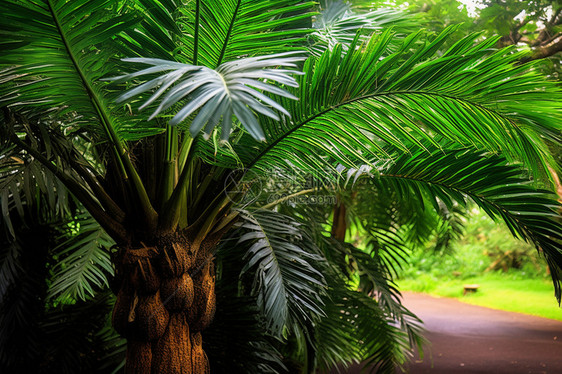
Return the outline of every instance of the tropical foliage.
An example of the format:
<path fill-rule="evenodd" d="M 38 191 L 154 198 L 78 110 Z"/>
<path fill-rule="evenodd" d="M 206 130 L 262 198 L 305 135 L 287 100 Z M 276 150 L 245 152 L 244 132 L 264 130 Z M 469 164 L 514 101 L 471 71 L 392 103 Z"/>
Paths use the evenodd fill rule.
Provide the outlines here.
<path fill-rule="evenodd" d="M 464 1 L 456 0 L 406 1 L 399 0 L 392 3 L 395 7 L 406 7 L 426 19 L 428 27 L 439 30 L 448 25 L 462 23 L 462 33 L 467 33 L 478 30 L 483 31 L 486 36 L 502 36 L 498 41 L 499 46 L 515 45 L 531 52 L 523 57 L 524 60 L 545 59 L 544 70 L 546 74 L 552 74 L 555 78 L 560 78 L 560 53 L 562 49 L 562 5 L 559 0 L 535 0 L 529 1 L 501 0 Z"/>
<path fill-rule="evenodd" d="M 453 221 L 460 208 L 473 201 L 494 218 L 505 222 L 514 235 L 533 244 L 545 256 L 560 300 L 562 229 L 547 167 L 555 165 L 544 141 L 560 142 L 562 91 L 537 71 L 537 63 L 517 64 L 524 54 L 511 47 L 496 50 L 497 37 L 480 41 L 477 33 L 452 41 L 457 26 L 448 27 L 436 36 L 413 30 L 414 19 L 396 12 L 334 2 L 270 1 L 124 1 L 6 0 L 3 5 L 0 104 L 3 110 L 1 121 L 0 191 L 5 243 L 2 250 L 2 309 L 16 306 L 9 299 L 19 278 L 31 273 L 41 289 L 28 299 L 40 313 L 79 316 L 87 307 L 108 306 L 103 294 L 108 284 L 117 295 L 113 326 L 128 339 L 128 372 L 206 372 L 209 368 L 199 332 L 212 369 L 218 372 L 312 372 L 362 362 L 374 370 L 393 372 L 422 341 L 420 321 L 400 304 L 400 294 L 392 281 L 407 247 L 428 239 L 435 230 L 443 239 L 442 246 L 461 229 Z M 124 346 L 108 328 L 80 342 L 91 349 L 90 363 L 68 358 L 70 373 L 76 365 L 104 371 L 121 357 L 104 357 L 109 347 Z M 35 221 L 53 228 L 39 246 L 25 243 L 18 225 Z M 39 273 L 16 262 L 39 248 L 43 256 L 35 259 Z M 97 326 L 83 326 L 82 331 L 98 331 L 106 322 L 106 307 L 99 307 Z M 36 332 L 44 331 L 27 316 L 6 313 Z M 13 324 L 3 324 L 1 344 L 7 347 Z M 47 336 L 64 336 L 50 320 Z M 2 355 L 2 366 L 10 370 L 18 364 Z M 100 369 L 98 360 L 106 360 L 106 369 Z M 42 352 L 34 357 L 56 357 Z"/>

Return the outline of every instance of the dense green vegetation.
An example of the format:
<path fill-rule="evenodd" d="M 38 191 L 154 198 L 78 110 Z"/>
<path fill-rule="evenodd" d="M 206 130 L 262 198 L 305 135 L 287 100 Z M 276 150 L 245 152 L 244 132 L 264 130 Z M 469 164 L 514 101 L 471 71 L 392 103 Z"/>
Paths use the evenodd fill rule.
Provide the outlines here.
<path fill-rule="evenodd" d="M 474 210 L 463 220 L 464 228 L 464 236 L 453 242 L 448 250 L 431 254 L 435 244 L 434 240 L 429 242 L 426 247 L 415 250 L 408 258 L 408 263 L 404 265 L 397 282 L 401 290 L 426 293 L 437 296 L 456 298 L 464 302 L 503 310 L 523 313 L 562 320 L 562 313 L 556 300 L 552 298 L 554 292 L 548 273 L 537 252 L 530 245 L 514 239 L 507 228 L 494 222 L 480 211 Z M 480 287 L 476 293 L 463 294 L 464 284 L 478 284 Z"/>
<path fill-rule="evenodd" d="M 546 272 L 538 254 L 531 245 L 515 239 L 506 227 L 500 223 L 496 223 L 483 212 L 476 208 L 458 220 L 462 226 L 462 236 L 451 242 L 449 247 L 439 251 L 431 253 L 436 243 L 436 238 L 432 238 L 426 245 L 415 250 L 408 258 L 409 266 L 401 273 L 402 277 L 412 278 L 423 275 L 445 278 L 449 277 L 464 279 L 476 276 L 491 271 L 501 271 L 505 272 L 516 270 L 523 276 L 534 277 L 547 277 Z"/>
<path fill-rule="evenodd" d="M 416 279 L 412 278 L 406 278 L 397 282 L 400 290 L 425 293 L 435 296 L 456 298 L 461 301 L 490 308 L 533 315 L 562 321 L 562 312 L 557 302 L 553 297 L 553 288 L 549 280 L 542 278 L 531 278 L 518 272 L 511 272 L 507 273 L 488 273 L 464 279 L 453 279 L 425 276 Z M 463 295 L 463 285 L 468 284 L 478 284 L 480 287 L 477 292 Z"/>
<path fill-rule="evenodd" d="M 544 73 L 544 65 L 514 44 L 456 25 L 433 27 L 429 14 L 384 8 L 367 1 L 343 1 L 165 0 L 3 0 L 0 24 L 0 287 L 0 370 L 45 373 L 110 372 L 171 374 L 216 372 L 243 373 L 310 373 L 361 362 L 374 371 L 392 374 L 422 345 L 421 321 L 402 305 L 394 281 L 412 248 L 431 244 L 436 252 L 413 253 L 413 263 L 450 251 L 462 232 L 460 223 L 467 207 L 477 206 L 539 252 L 541 268 L 548 266 L 555 297 L 562 297 L 562 227 L 551 169 L 558 167 L 551 146 L 562 141 L 562 89 Z M 458 270 L 466 278 L 476 269 L 444 261 L 441 274 Z"/>

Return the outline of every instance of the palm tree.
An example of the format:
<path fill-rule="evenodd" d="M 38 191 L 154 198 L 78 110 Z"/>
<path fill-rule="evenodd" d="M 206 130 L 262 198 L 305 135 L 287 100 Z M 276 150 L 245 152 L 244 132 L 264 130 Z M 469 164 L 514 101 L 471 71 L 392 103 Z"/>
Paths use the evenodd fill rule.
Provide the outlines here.
<path fill-rule="evenodd" d="M 0 264 L 1 270 L 0 287 L 0 368 L 6 372 L 75 373 L 90 367 L 98 373 L 106 363 L 115 368 L 116 364 L 108 354 L 117 334 L 111 331 L 107 316 L 113 304 L 109 290 L 102 289 L 113 270 L 107 249 L 114 243 L 72 197 L 57 178 L 32 157 L 24 152 L 17 152 L 11 147 L 2 149 L 0 161 L 1 178 L 0 187 L 6 194 L 1 201 L 10 203 L 5 208 L 9 217 L 1 221 L 0 240 Z"/>
<path fill-rule="evenodd" d="M 546 257 L 560 299 L 561 234 L 546 166 L 553 164 L 543 139 L 560 141 L 561 91 L 533 70 L 535 65 L 514 65 L 521 55 L 512 48 L 493 50 L 495 39 L 479 41 L 477 33 L 464 38 L 445 51 L 440 51 L 454 26 L 431 39 L 422 31 L 397 39 L 392 30 L 380 31 L 350 25 L 348 10 L 313 24 L 315 4 L 296 0 L 266 1 L 123 1 L 8 0 L 3 3 L 1 72 L 2 139 L 7 145 L 5 160 L 21 152 L 54 175 L 115 242 L 114 261 L 117 298 L 112 316 L 114 328 L 128 340 L 126 373 L 202 373 L 210 371 L 201 334 L 212 322 L 216 307 L 214 255 L 220 256 L 221 274 L 231 271 L 229 257 L 216 251 L 228 245 L 242 252 L 225 251 L 244 263 L 241 272 L 255 274 L 251 291 L 266 318 L 268 331 L 282 338 L 290 321 L 317 334 L 319 355 L 326 364 L 359 359 L 366 350 L 375 364 L 386 353 L 372 333 L 360 353 L 347 342 L 354 332 L 354 318 L 341 319 L 361 306 L 365 315 L 385 321 L 375 305 L 397 305 L 385 279 L 377 278 L 389 265 L 377 260 L 376 253 L 366 253 L 322 233 L 326 215 L 299 223 L 281 213 L 283 199 L 256 205 L 261 211 L 248 210 L 245 189 L 255 187 L 256 176 L 267 181 L 288 169 L 296 176 L 323 171 L 322 191 L 345 190 L 342 170 L 369 179 L 375 191 L 392 191 L 398 199 L 449 207 L 473 200 L 492 216 L 504 220 L 515 235 L 534 243 Z M 363 292 L 348 296 L 345 276 L 335 268 L 312 263 L 328 255 L 352 258 L 363 276 Z M 17 203 L 20 183 L 1 189 L 3 220 L 10 221 L 9 207 Z M 365 226 L 378 241 L 396 231 L 372 222 Z M 336 25 L 346 37 L 340 40 L 331 33 Z M 310 232 L 305 237 L 293 229 L 300 224 Z M 336 303 L 324 303 L 321 294 L 328 292 Z M 326 243 L 315 254 L 311 243 Z M 304 188 L 293 193 L 299 196 L 314 192 Z M 150 118 L 138 112 L 146 107 L 152 111 Z M 376 289 L 377 301 L 365 296 Z M 238 234 L 238 241 L 224 241 Z M 393 316 L 407 315 L 395 310 Z"/>

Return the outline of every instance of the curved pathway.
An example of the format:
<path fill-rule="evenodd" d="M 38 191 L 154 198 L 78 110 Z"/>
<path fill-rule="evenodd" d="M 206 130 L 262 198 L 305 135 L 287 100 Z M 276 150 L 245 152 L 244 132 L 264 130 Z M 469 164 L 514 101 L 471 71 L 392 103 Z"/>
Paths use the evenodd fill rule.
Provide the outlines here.
<path fill-rule="evenodd" d="M 404 293 L 404 305 L 421 318 L 424 322 L 427 332 L 426 336 L 431 343 L 431 347 L 426 347 L 423 361 L 416 357 L 409 366 L 410 373 L 415 374 L 427 373 L 452 374 L 460 373 L 469 374 L 517 374 L 522 373 L 551 374 L 562 373 L 562 322 L 543 318 L 485 308 L 462 303 L 453 299 L 437 298 L 415 293 Z"/>

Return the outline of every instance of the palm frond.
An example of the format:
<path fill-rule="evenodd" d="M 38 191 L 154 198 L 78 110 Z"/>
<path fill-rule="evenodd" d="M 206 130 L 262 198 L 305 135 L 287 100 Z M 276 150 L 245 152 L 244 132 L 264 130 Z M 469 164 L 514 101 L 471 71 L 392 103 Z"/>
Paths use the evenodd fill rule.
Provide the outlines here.
<path fill-rule="evenodd" d="M 360 278 L 359 289 L 363 294 L 375 299 L 378 304 L 377 308 L 382 310 L 388 323 L 397 325 L 406 339 L 407 343 L 399 343 L 403 340 L 398 338 L 396 342 L 401 344 L 402 348 L 397 356 L 398 360 L 393 365 L 405 363 L 404 358 L 411 349 L 421 348 L 423 339 L 419 319 L 402 305 L 401 300 L 401 295 L 391 278 L 392 274 L 389 271 L 384 261 L 384 257 L 379 253 L 375 251 L 367 252 L 361 250 L 351 245 L 346 245 L 346 252 L 355 263 L 358 270 L 357 274 Z M 387 360 L 374 356 L 368 361 L 371 364 L 383 365 Z M 379 344 L 375 339 L 365 339 L 366 344 Z M 389 361 L 386 364 L 390 365 Z"/>
<path fill-rule="evenodd" d="M 376 253 L 368 253 L 358 248 L 351 244 L 334 241 L 331 246 L 333 250 L 341 251 L 343 255 L 347 257 L 356 271 L 351 273 L 352 277 L 356 277 L 360 279 L 359 287 L 365 294 L 376 298 L 384 307 L 389 309 L 388 311 L 390 315 L 399 315 L 400 298 L 401 296 L 397 287 L 390 278 L 390 276 L 381 261 L 381 257 Z"/>
<path fill-rule="evenodd" d="M 352 245 L 332 238 L 326 228 L 329 217 L 330 206 L 316 205 L 298 205 L 282 204 L 277 208 L 286 214 L 303 217 L 303 225 L 326 259 L 326 266 L 322 267 L 328 286 L 324 310 L 326 314 L 309 333 L 312 340 L 308 355 L 308 361 L 314 359 L 318 368 L 324 370 L 345 369 L 349 364 L 369 361 L 371 367 L 382 367 L 388 372 L 401 365 L 410 355 L 412 349 L 421 348 L 422 338 L 419 319 L 401 305 L 400 295 L 392 281 L 381 253 L 376 251 L 366 252 Z"/>
<path fill-rule="evenodd" d="M 16 147 L 10 146 L 0 150 L 0 203 L 2 214 L 0 218 L 0 225 L 6 228 L 15 237 L 14 228 L 12 222 L 12 215 L 15 211 L 22 219 L 27 211 L 29 216 L 29 210 L 38 207 L 33 203 L 39 198 L 47 204 L 43 212 L 34 218 L 46 221 L 50 219 L 43 217 L 43 213 L 52 219 L 56 217 L 63 218 L 70 213 L 69 207 L 70 197 L 67 190 L 60 180 L 38 162 L 26 154 L 19 151 Z"/>
<path fill-rule="evenodd" d="M 425 143 L 438 147 L 438 139 L 443 138 L 462 145 L 502 152 L 512 158 L 521 160 L 533 170 L 544 176 L 545 163 L 552 161 L 540 137 L 558 139 L 561 112 L 556 107 L 561 93 L 554 83 L 546 81 L 528 65 L 515 65 L 520 55 L 509 49 L 495 51 L 491 50 L 494 40 L 474 44 L 477 35 L 472 35 L 458 42 L 440 57 L 435 55 L 454 28 L 449 28 L 433 40 L 411 53 L 411 47 L 423 34 L 412 35 L 405 40 L 400 50 L 381 60 L 392 37 L 390 31 L 372 37 L 367 45 L 359 49 L 352 48 L 343 58 L 339 48 L 307 61 L 295 95 L 303 99 L 299 102 L 280 101 L 291 114 L 291 121 L 282 121 L 274 124 L 262 115 L 267 143 L 260 145 L 245 136 L 233 147 L 239 159 L 247 166 L 265 170 L 274 167 L 286 167 L 289 157 L 295 166 L 306 170 L 324 168 L 327 157 L 348 167 L 356 167 L 375 158 L 388 158 L 388 147 L 407 153 L 413 147 L 423 148 Z M 226 153 L 212 149 L 218 160 Z M 530 105 L 519 105 L 523 101 Z"/>
<path fill-rule="evenodd" d="M 234 230 L 219 246 L 216 253 L 217 275 L 217 310 L 214 322 L 206 332 L 206 350 L 212 362 L 211 370 L 219 372 L 248 373 L 286 373 L 288 369 L 284 362 L 284 358 L 280 350 L 282 346 L 279 338 L 273 336 L 268 328 L 268 323 L 263 310 L 255 296 L 251 296 L 253 279 L 249 277 L 241 277 L 241 271 L 247 263 L 244 258 L 247 248 L 236 244 L 240 238 L 240 231 Z M 287 343 L 284 339 L 282 344 Z"/>
<path fill-rule="evenodd" d="M 246 263 L 241 271 L 241 275 L 249 274 L 253 275 L 252 294 L 257 296 L 257 300 L 266 318 L 268 327 L 276 336 L 281 336 L 284 328 L 289 327 L 294 323 L 304 325 L 305 321 L 317 318 L 323 314 L 321 296 L 325 291 L 325 279 L 313 264 L 322 260 L 313 244 L 298 228 L 298 224 L 289 217 L 273 212 L 265 211 L 245 212 L 241 215 L 245 221 L 241 224 L 238 245 L 246 249 L 244 259 Z"/>
<path fill-rule="evenodd" d="M 389 278 L 396 278 L 403 264 L 407 262 L 407 258 L 412 245 L 401 237 L 403 231 L 395 224 L 389 227 L 372 227 L 365 233 L 366 241 L 364 250 L 372 256 L 380 261 L 380 265 Z"/>
<path fill-rule="evenodd" d="M 25 106 L 27 110 L 50 112 L 55 108 L 58 119 L 80 116 L 80 121 L 73 122 L 96 135 L 103 141 L 116 145 L 125 140 L 133 140 L 162 132 L 154 124 L 133 116 L 127 116 L 120 106 L 115 105 L 114 100 L 118 92 L 108 90 L 100 79 L 114 69 L 116 42 L 116 36 L 134 27 L 138 21 L 134 13 L 110 11 L 111 4 L 104 0 L 94 0 L 88 3 L 59 0 L 23 1 L 8 0 L 3 3 L 3 21 L 0 27 L 0 42 L 10 47 L 0 58 L 0 65 L 7 67 L 0 72 L 3 83 L 0 92 L 0 105 Z"/>
<path fill-rule="evenodd" d="M 260 141 L 264 139 L 263 131 L 254 113 L 259 113 L 274 120 L 280 120 L 279 113 L 289 116 L 287 111 L 263 92 L 295 100 L 295 96 L 280 88 L 263 80 L 296 88 L 296 80 L 290 76 L 298 71 L 283 69 L 275 69 L 275 67 L 296 68 L 295 63 L 304 59 L 291 52 L 240 59 L 222 64 L 215 70 L 202 66 L 197 66 L 157 59 L 139 58 L 124 59 L 125 61 L 151 65 L 151 67 L 110 80 L 127 81 L 137 77 L 157 73 L 167 72 L 167 73 L 140 85 L 121 95 L 116 102 L 124 101 L 158 87 L 160 88 L 138 109 L 147 107 L 168 91 L 152 114 L 149 120 L 184 99 L 189 99 L 168 123 L 173 126 L 185 121 L 193 113 L 200 109 L 190 125 L 189 130 L 194 138 L 203 128 L 207 139 L 215 127 L 222 122 L 222 141 L 228 140 L 231 131 L 233 115 L 242 123 L 251 136 Z"/>
<path fill-rule="evenodd" d="M 97 290 L 108 286 L 108 276 L 113 276 L 113 268 L 110 257 L 109 248 L 115 243 L 90 216 L 77 217 L 74 223 L 76 227 L 76 232 L 70 232 L 67 239 L 62 242 L 54 251 L 58 262 L 53 269 L 52 283 L 49 289 L 49 297 L 64 301 L 81 299 L 82 300 L 95 296 Z"/>
<path fill-rule="evenodd" d="M 353 198 L 345 200 L 349 215 L 354 223 L 366 236 L 365 248 L 370 252 L 376 252 L 392 275 L 397 277 L 397 269 L 407 262 L 408 253 L 415 247 L 428 244 L 430 240 L 435 240 L 434 251 L 451 250 L 450 245 L 463 234 L 463 219 L 466 215 L 466 209 L 455 203 L 451 208 L 438 200 L 439 210 L 435 210 L 428 197 L 420 194 L 414 198 L 410 196 L 403 197 L 394 190 L 380 189 L 380 185 L 374 181 L 379 171 L 364 165 L 358 169 L 351 168 L 346 171 L 347 177 L 345 187 L 353 192 Z M 353 185 L 347 186 L 352 179 Z"/>
<path fill-rule="evenodd" d="M 376 259 L 382 267 L 382 273 L 391 278 L 396 277 L 412 246 L 423 236 L 428 236 L 433 232 L 432 221 L 426 214 L 417 215 L 421 212 L 425 213 L 423 205 L 416 201 L 402 199 L 392 191 L 380 190 L 371 180 L 376 176 L 370 172 L 374 170 L 366 164 L 357 169 L 352 168 L 347 170 L 340 167 L 341 173 L 346 175 L 345 181 L 340 181 L 338 187 L 340 199 L 346 208 L 346 213 L 351 225 L 360 233 L 361 241 L 360 245 L 363 251 Z M 422 233 L 416 232 L 416 235 L 407 235 L 411 230 L 405 231 L 404 227 L 422 227 Z"/>
<path fill-rule="evenodd" d="M 190 33 L 186 29 L 189 18 L 181 15 L 183 11 L 194 13 L 191 6 L 193 2 L 187 3 L 182 3 L 166 0 L 161 1 L 141 0 L 129 2 L 128 6 L 132 7 L 140 20 L 135 27 L 126 30 L 121 34 L 117 36 L 119 43 L 116 47 L 123 56 L 133 57 L 134 56 L 141 56 L 153 58 L 172 59 L 175 57 L 184 57 L 182 54 L 183 50 L 181 41 Z M 192 55 L 186 53 L 186 57 Z"/>
<path fill-rule="evenodd" d="M 96 340 L 101 342 L 102 350 L 100 357 L 94 370 L 99 373 L 116 374 L 121 373 L 125 365 L 126 355 L 126 339 L 120 336 L 115 330 L 111 324 L 111 318 L 108 316 L 106 324 L 96 332 Z"/>
<path fill-rule="evenodd" d="M 365 310 L 358 322 L 358 329 L 361 333 L 361 338 L 365 343 L 363 347 L 364 367 L 372 373 L 394 373 L 397 368 L 402 368 L 413 355 L 413 350 L 420 350 L 424 342 L 422 323 L 416 316 L 400 304 L 400 315 L 401 319 L 397 327 L 395 318 L 383 314 L 386 318 L 380 316 L 380 306 L 372 299 L 362 295 L 357 298 L 361 303 L 358 309 Z"/>
<path fill-rule="evenodd" d="M 401 367 L 411 355 L 412 348 L 421 346 L 423 340 L 422 335 L 421 322 L 402 306 L 401 313 L 405 320 L 405 324 L 396 323 L 395 319 L 375 300 L 359 292 L 348 289 L 341 284 L 336 275 L 332 280 L 330 290 L 331 303 L 327 304 L 326 310 L 327 316 L 316 325 L 315 336 L 318 342 L 317 360 L 319 368 L 325 370 L 336 370 L 345 372 L 348 365 L 362 363 L 366 371 L 381 373 L 395 373 L 396 368 Z"/>
<path fill-rule="evenodd" d="M 215 68 L 226 62 L 235 60 L 242 56 L 266 55 L 289 51 L 302 50 L 306 42 L 306 36 L 311 30 L 302 26 L 303 22 L 310 20 L 313 2 L 294 0 L 267 1 L 235 0 L 198 0 L 191 3 L 191 7 L 183 10 L 187 25 L 186 30 L 190 38 L 183 43 L 187 46 L 185 55 L 189 58 L 193 57 L 193 64 Z"/>
<path fill-rule="evenodd" d="M 105 143 L 102 157 L 112 159 L 118 166 L 118 172 L 131 186 L 132 198 L 143 211 L 147 226 L 154 224 L 156 213 L 151 205 L 144 186 L 126 150 L 126 142 L 158 134 L 164 130 L 156 124 L 128 113 L 113 101 L 119 92 L 110 89 L 99 80 L 115 68 L 120 45 L 118 36 L 137 25 L 136 13 L 128 11 L 129 7 L 115 7 L 106 0 L 95 0 L 87 3 L 61 0 L 21 1 L 9 0 L 3 3 L 4 21 L 0 26 L 0 43 L 16 40 L 22 41 L 0 57 L 0 79 L 4 82 L 0 88 L 0 107 L 13 107 L 17 111 L 26 111 L 26 117 L 39 114 L 38 127 L 44 132 L 51 127 L 63 132 L 82 132 L 99 145 Z M 76 188 L 71 191 L 114 237 L 123 239 L 111 227 L 119 227 L 120 223 L 108 224 L 111 214 L 106 214 L 88 194 L 87 189 L 65 177 L 63 172 L 58 174 L 67 187 L 72 183 Z M 24 140 L 12 136 L 10 140 L 30 153 L 46 167 L 52 169 L 63 166 L 46 158 L 31 145 L 26 145 Z M 107 195 L 98 184 L 100 195 Z"/>
<path fill-rule="evenodd" d="M 315 54 L 320 55 L 327 49 L 331 50 L 341 43 L 343 52 L 347 51 L 358 35 L 364 41 L 374 32 L 380 32 L 386 29 L 392 29 L 396 34 L 389 48 L 389 52 L 393 52 L 398 47 L 403 37 L 417 31 L 420 23 L 416 21 L 416 16 L 396 9 L 384 8 L 370 9 L 366 10 L 341 0 L 321 1 L 321 11 L 316 17 L 312 27 L 316 30 L 310 35 L 314 43 L 310 48 Z"/>
<path fill-rule="evenodd" d="M 464 150 L 449 150 L 444 153 L 439 150 L 430 153 L 419 151 L 407 156 L 402 156 L 380 170 L 380 178 L 376 180 L 380 188 L 396 190 L 402 197 L 415 199 L 419 194 L 428 196 L 436 211 L 440 211 L 440 202 L 452 209 L 455 202 L 465 205 L 468 200 L 474 201 L 479 206 L 493 219 L 503 221 L 514 236 L 533 244 L 545 257 L 550 269 L 557 299 L 561 298 L 562 226 L 558 220 L 559 214 L 556 210 L 560 205 L 555 194 L 547 190 L 539 189 L 532 184 L 524 169 L 517 165 L 509 164 L 504 157 Z"/>
<path fill-rule="evenodd" d="M 451 244 L 456 240 L 461 238 L 465 232 L 464 223 L 464 219 L 466 219 L 468 215 L 467 209 L 455 203 L 452 208 L 450 208 L 441 203 L 441 209 L 439 212 L 439 217 L 441 218 L 438 222 L 438 227 L 436 231 L 434 251 L 439 252 L 451 253 L 453 249 Z"/>

